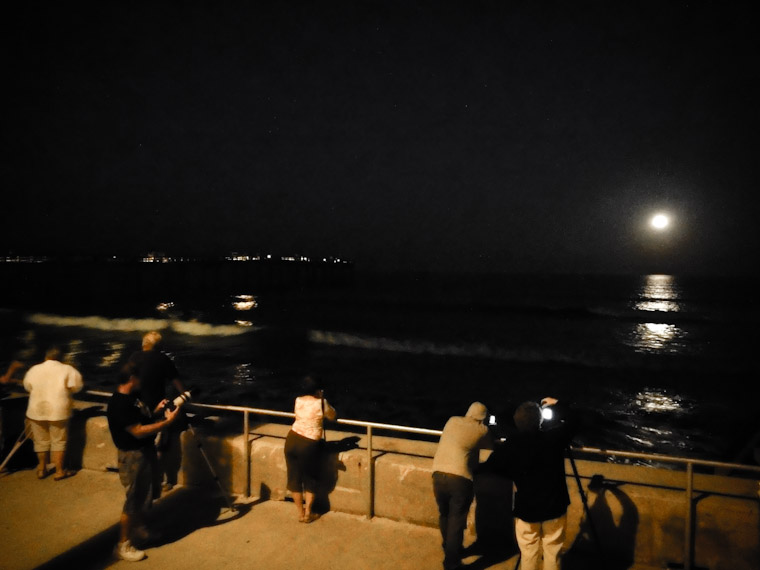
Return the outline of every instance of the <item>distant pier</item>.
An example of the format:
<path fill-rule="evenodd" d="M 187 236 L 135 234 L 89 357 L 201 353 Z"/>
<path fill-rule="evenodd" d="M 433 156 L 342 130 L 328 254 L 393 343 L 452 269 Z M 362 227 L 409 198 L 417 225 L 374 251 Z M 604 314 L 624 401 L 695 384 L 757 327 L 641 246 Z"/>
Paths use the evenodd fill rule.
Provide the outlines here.
<path fill-rule="evenodd" d="M 0 264 L 0 280 L 3 292 L 1 306 L 60 306 L 107 302 L 112 304 L 116 302 L 128 303 L 138 301 L 160 302 L 167 299 L 202 298 L 209 295 L 235 295 L 243 293 L 262 293 L 345 286 L 353 282 L 354 262 L 340 258 L 328 257 L 313 259 L 302 256 L 233 256 L 197 259 L 173 258 L 160 255 L 137 258 L 21 258 L 5 257 Z"/>

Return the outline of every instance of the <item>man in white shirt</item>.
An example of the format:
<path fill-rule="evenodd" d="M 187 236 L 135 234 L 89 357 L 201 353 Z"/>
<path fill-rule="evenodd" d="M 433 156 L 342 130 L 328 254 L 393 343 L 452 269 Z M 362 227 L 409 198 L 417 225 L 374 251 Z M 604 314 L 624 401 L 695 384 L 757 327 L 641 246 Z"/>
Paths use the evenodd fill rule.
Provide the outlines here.
<path fill-rule="evenodd" d="M 67 438 L 67 425 L 72 412 L 72 395 L 83 388 L 82 376 L 74 367 L 60 362 L 61 352 L 56 346 L 47 351 L 44 362 L 31 367 L 25 375 L 23 383 L 25 389 L 30 393 L 26 416 L 31 424 L 32 436 L 39 463 L 37 473 L 38 478 L 42 479 L 48 475 L 47 466 L 51 455 L 56 470 L 54 480 L 60 480 L 73 475 L 73 471 L 65 470 L 63 465 Z"/>

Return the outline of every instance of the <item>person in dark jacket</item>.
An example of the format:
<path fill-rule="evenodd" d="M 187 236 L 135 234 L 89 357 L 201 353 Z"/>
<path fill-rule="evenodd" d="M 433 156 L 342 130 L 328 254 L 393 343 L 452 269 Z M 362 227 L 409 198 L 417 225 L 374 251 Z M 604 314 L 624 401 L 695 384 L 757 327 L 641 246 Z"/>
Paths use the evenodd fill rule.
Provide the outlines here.
<path fill-rule="evenodd" d="M 156 331 L 150 331 L 142 337 L 142 350 L 132 354 L 128 362 L 135 367 L 141 379 L 140 398 L 152 411 L 165 398 L 169 397 L 166 386 L 170 383 L 179 394 L 186 391 L 173 360 L 161 350 L 162 344 L 162 335 Z M 177 483 L 182 460 L 181 445 L 181 433 L 186 427 L 185 413 L 181 411 L 179 419 L 172 424 L 170 428 L 162 431 L 157 439 L 158 468 L 154 474 L 156 478 L 154 485 L 154 498 L 159 498 L 161 490 L 170 491 Z"/>
<path fill-rule="evenodd" d="M 541 402 L 541 406 L 534 402 L 525 402 L 519 406 L 514 414 L 514 420 L 517 431 L 493 452 L 485 467 L 512 480 L 516 488 L 514 503 L 515 533 L 521 556 L 520 570 L 538 569 L 542 557 L 544 570 L 558 570 L 560 554 L 565 536 L 567 507 L 570 503 L 565 474 L 565 451 L 573 435 L 574 423 L 568 413 L 559 406 L 556 399 L 546 397 Z M 542 428 L 542 408 L 551 409 L 554 418 Z"/>

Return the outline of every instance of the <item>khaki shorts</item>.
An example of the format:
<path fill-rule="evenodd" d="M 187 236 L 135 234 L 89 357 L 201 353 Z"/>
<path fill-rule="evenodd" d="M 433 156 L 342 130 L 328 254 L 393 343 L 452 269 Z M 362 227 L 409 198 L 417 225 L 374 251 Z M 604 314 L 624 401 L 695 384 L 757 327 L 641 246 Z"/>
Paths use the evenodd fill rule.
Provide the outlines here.
<path fill-rule="evenodd" d="M 152 500 L 153 473 L 156 467 L 156 454 L 152 445 L 143 449 L 137 450 L 118 450 L 118 466 L 120 480 L 126 491 L 126 498 L 123 509 L 123 513 L 130 515 L 143 513 L 150 507 Z"/>
<path fill-rule="evenodd" d="M 35 452 L 40 453 L 51 451 L 56 451 L 60 452 L 65 451 L 67 440 L 67 430 L 68 420 L 55 421 L 35 420 L 28 418 L 26 419 L 30 423 Z"/>

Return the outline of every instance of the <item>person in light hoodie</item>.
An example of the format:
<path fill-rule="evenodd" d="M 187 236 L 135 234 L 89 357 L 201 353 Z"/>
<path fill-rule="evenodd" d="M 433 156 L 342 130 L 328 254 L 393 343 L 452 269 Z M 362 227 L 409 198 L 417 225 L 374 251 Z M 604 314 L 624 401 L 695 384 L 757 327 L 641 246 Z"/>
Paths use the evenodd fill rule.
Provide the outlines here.
<path fill-rule="evenodd" d="M 488 415 L 486 406 L 479 402 L 472 402 L 465 416 L 455 416 L 450 418 L 445 425 L 433 461 L 433 490 L 439 511 L 439 525 L 444 553 L 443 570 L 454 570 L 462 568 L 463 535 L 467 524 L 467 515 L 474 497 L 473 473 L 479 464 L 479 449 L 492 447 L 492 440 L 485 422 Z"/>
<path fill-rule="evenodd" d="M 57 347 L 51 347 L 46 353 L 44 362 L 31 367 L 24 376 L 23 387 L 30 393 L 26 416 L 30 424 L 34 448 L 38 458 L 37 478 L 44 479 L 49 473 L 47 467 L 51 458 L 55 468 L 54 480 L 59 481 L 75 474 L 75 472 L 64 468 L 64 460 L 67 440 L 68 422 L 72 413 L 72 395 L 82 390 L 83 382 L 81 374 L 72 366 L 61 362 L 61 350 Z"/>

